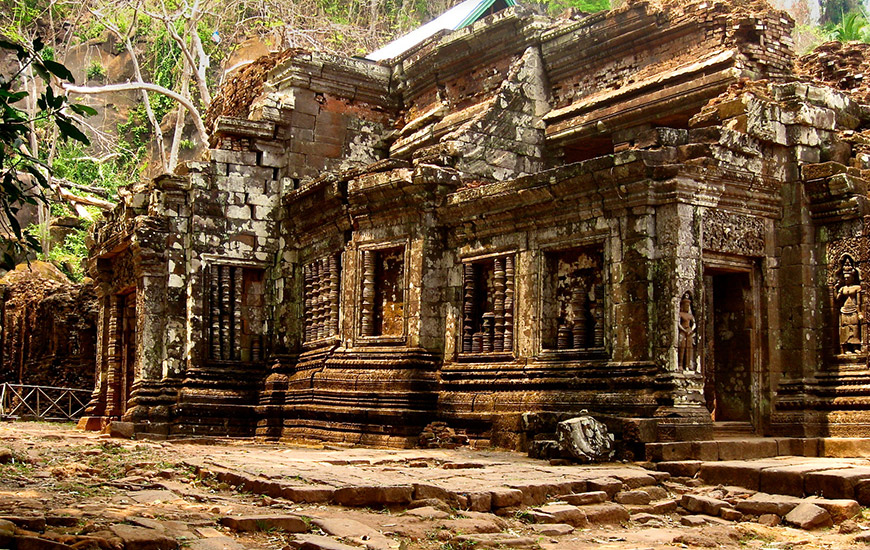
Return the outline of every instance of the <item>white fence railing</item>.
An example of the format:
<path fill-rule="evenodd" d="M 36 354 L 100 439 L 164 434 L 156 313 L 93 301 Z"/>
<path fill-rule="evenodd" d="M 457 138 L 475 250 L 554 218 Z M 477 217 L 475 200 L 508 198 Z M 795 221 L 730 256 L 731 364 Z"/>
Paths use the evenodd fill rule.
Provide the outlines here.
<path fill-rule="evenodd" d="M 81 417 L 92 393 L 91 390 L 5 383 L 0 386 L 0 418 L 33 418 L 43 420 L 75 420 Z"/>

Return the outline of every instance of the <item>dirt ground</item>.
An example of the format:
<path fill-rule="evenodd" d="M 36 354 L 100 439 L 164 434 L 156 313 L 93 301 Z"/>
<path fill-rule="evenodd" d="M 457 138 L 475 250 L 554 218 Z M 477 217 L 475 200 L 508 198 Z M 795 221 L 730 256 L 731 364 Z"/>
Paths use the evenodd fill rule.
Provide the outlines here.
<path fill-rule="evenodd" d="M 333 550 L 348 548 L 453 550 L 489 547 L 515 547 L 551 549 L 652 549 L 677 548 L 832 549 L 864 547 L 862 535 L 870 529 L 869 510 L 839 526 L 809 532 L 784 526 L 768 527 L 753 521 L 728 522 L 715 517 L 694 527 L 683 525 L 685 511 L 659 514 L 633 513 L 630 520 L 613 525 L 603 524 L 582 528 L 552 528 L 529 522 L 535 519 L 530 507 L 518 507 L 508 515 L 458 510 L 434 503 L 409 510 L 406 506 L 393 509 L 356 508 L 319 504 L 303 504 L 242 491 L 212 477 L 198 475 L 196 466 L 217 455 L 242 461 L 266 450 L 291 454 L 298 449 L 300 465 L 316 449 L 242 441 L 216 440 L 209 445 L 112 439 L 104 435 L 79 431 L 71 425 L 30 422 L 5 422 L 0 424 L 0 465 L 0 516 L 17 523 L 18 535 L 56 540 L 57 546 L 26 546 L 52 548 L 162 548 L 178 547 L 209 550 L 245 548 L 256 549 L 299 548 Z M 302 517 L 306 533 L 291 533 L 271 524 L 264 518 Z M 256 531 L 239 531 L 224 526 L 228 518 L 258 517 Z M 134 543 L 118 525 L 138 527 L 141 533 L 153 533 L 158 543 Z M 536 467 L 525 456 L 501 452 L 496 455 L 500 465 L 515 459 L 517 470 Z M 410 468 L 422 483 L 429 482 L 434 470 Z M 312 459 L 304 473 L 307 479 L 317 479 L 317 462 Z M 495 454 L 464 450 L 461 457 L 465 464 L 476 452 L 491 459 Z M 602 465 L 603 471 L 627 465 Z M 31 522 L 43 517 L 47 526 Z M 333 464 L 323 463 L 324 473 Z M 453 451 L 437 451 L 447 457 Z M 382 469 L 396 469 L 394 463 Z M 475 476 L 471 469 L 463 475 Z"/>

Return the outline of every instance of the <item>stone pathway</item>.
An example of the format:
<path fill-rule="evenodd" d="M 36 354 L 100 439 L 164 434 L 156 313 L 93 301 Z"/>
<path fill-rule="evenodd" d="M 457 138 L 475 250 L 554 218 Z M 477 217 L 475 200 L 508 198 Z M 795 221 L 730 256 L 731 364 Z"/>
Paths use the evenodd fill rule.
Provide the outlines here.
<path fill-rule="evenodd" d="M 225 440 L 207 445 L 110 439 L 51 426 L 0 423 L 0 548 L 140 550 L 190 548 L 197 550 L 364 550 L 439 550 L 469 548 L 526 548 L 550 550 L 616 550 L 692 548 L 774 549 L 796 547 L 806 550 L 862 547 L 870 538 L 870 524 L 857 500 L 758 491 L 765 479 L 769 490 L 782 477 L 782 490 L 796 493 L 797 478 L 805 491 L 822 472 L 831 487 L 860 486 L 868 460 L 786 458 L 727 462 L 674 461 L 660 463 L 557 466 L 508 452 L 459 450 L 320 449 Z M 736 485 L 745 478 L 748 488 Z"/>

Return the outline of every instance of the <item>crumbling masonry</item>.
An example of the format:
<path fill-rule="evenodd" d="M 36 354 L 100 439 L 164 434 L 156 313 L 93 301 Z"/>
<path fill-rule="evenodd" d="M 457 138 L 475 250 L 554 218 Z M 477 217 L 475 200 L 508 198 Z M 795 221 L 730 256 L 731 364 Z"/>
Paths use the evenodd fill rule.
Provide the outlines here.
<path fill-rule="evenodd" d="M 526 449 L 557 420 L 585 409 L 606 420 L 628 449 L 646 442 L 710 438 L 715 421 L 742 422 L 759 435 L 870 435 L 870 372 L 867 365 L 870 274 L 867 180 L 870 156 L 870 110 L 849 93 L 794 75 L 790 17 L 763 4 L 735 8 L 713 1 L 663 10 L 634 1 L 623 8 L 590 16 L 549 19 L 514 6 L 456 32 L 437 36 L 385 63 L 296 51 L 276 64 L 246 117 L 216 117 L 209 159 L 135 189 L 94 231 L 89 265 L 101 299 L 96 390 L 83 426 L 96 429 L 115 419 L 136 433 L 171 437 L 202 434 L 341 441 L 375 445 L 414 446 L 423 427 L 436 420 L 490 444 Z"/>

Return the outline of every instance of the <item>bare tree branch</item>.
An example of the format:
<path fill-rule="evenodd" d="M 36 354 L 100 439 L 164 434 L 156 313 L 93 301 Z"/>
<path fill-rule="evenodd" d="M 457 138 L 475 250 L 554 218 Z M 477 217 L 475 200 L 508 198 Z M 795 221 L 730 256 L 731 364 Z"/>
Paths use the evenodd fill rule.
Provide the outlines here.
<path fill-rule="evenodd" d="M 78 86 L 66 84 L 63 88 L 69 93 L 76 93 L 86 95 L 93 95 L 135 90 L 149 91 L 159 93 L 175 100 L 187 109 L 190 114 L 197 129 L 199 136 L 203 143 L 208 143 L 208 135 L 199 112 L 190 99 L 169 89 L 155 84 L 140 82 L 127 82 L 129 83 L 113 84 L 95 87 Z"/>

